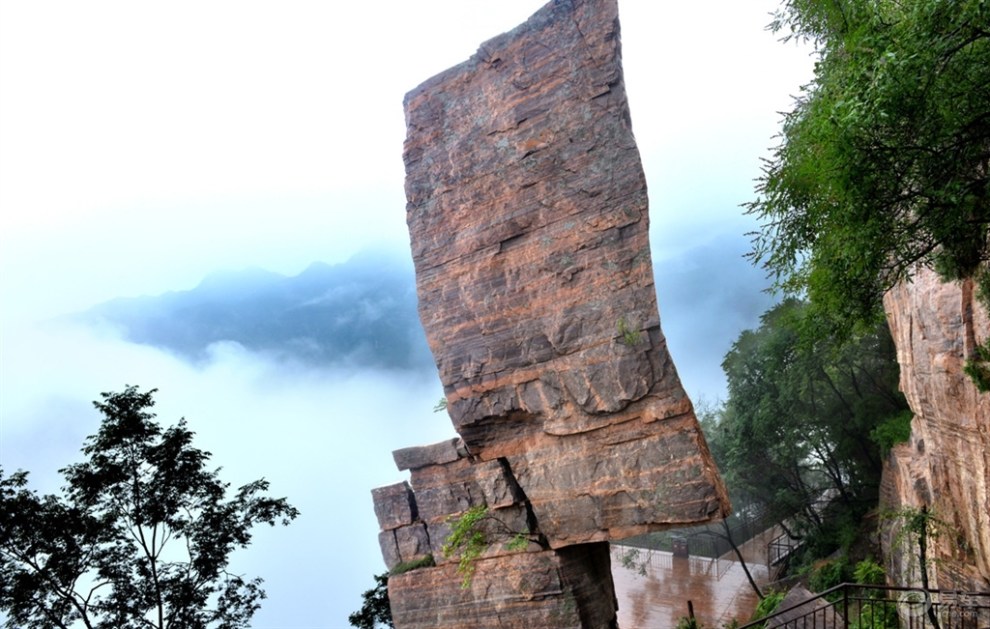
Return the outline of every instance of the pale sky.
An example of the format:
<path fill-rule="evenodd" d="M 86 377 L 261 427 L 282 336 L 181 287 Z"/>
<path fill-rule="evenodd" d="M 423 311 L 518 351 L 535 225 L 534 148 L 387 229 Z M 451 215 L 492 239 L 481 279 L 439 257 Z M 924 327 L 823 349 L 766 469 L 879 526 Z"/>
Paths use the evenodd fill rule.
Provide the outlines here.
<path fill-rule="evenodd" d="M 373 244 L 407 250 L 402 160 L 404 94 L 427 78 L 471 56 L 480 43 L 524 21 L 543 4 L 540 0 L 304 1 L 0 1 L 0 424 L 5 468 L 25 466 L 43 479 L 76 451 L 95 420 L 73 425 L 63 414 L 86 411 L 87 401 L 129 383 L 160 387 L 161 420 L 209 418 L 216 423 L 198 430 L 225 467 L 268 478 L 308 515 L 289 530 L 267 534 L 245 555 L 266 579 L 270 597 L 257 617 L 257 627 L 342 627 L 381 566 L 369 489 L 404 478 L 391 467 L 390 449 L 435 440 L 451 429 L 428 410 L 440 393 L 436 382 L 398 382 L 370 374 L 277 374 L 259 359 L 222 351 L 208 368 L 199 370 L 158 352 L 77 331 L 39 331 L 30 323 L 118 297 L 189 289 L 211 271 L 255 266 L 293 275 L 317 260 L 334 264 Z M 619 0 L 625 75 L 633 122 L 650 189 L 653 257 L 659 263 L 725 233 L 741 234 L 751 228 L 737 207 L 752 197 L 752 183 L 784 109 L 812 73 L 808 51 L 780 43 L 764 29 L 775 1 L 716 0 L 674 3 L 645 0 Z M 394 424 L 407 408 L 421 408 L 420 419 Z M 677 308 L 660 297 L 661 313 Z"/>
<path fill-rule="evenodd" d="M 116 296 L 191 287 L 209 270 L 256 265 L 294 273 L 314 260 L 339 261 L 374 240 L 406 244 L 401 147 L 405 132 L 401 101 L 405 92 L 433 74 L 467 58 L 483 40 L 514 26 L 542 5 L 539 0 L 335 2 L 11 2 L 0 2 L 0 260 L 4 271 L 0 286 L 7 311 L 52 314 Z M 662 244 L 686 244 L 683 236 L 664 238 L 671 228 L 699 238 L 722 219 L 736 216 L 781 111 L 807 73 L 807 54 L 776 42 L 763 28 L 774 3 L 721 1 L 688 3 L 624 2 L 620 6 L 626 77 L 636 133 L 651 188 L 656 257 L 663 257 Z M 684 211 L 688 205 L 717 206 L 720 215 Z"/>

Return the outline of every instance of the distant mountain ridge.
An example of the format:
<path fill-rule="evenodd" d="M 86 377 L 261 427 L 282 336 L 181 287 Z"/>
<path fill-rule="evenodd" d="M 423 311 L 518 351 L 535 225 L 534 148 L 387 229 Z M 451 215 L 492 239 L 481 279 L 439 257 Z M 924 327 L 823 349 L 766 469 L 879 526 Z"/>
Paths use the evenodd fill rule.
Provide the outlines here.
<path fill-rule="evenodd" d="M 196 288 L 153 296 L 113 299 L 73 317 L 76 321 L 116 326 L 127 341 L 161 348 L 194 361 L 206 361 L 210 344 L 232 340 L 253 352 L 309 365 L 357 368 L 436 369 L 418 316 L 414 274 L 411 263 L 392 252 L 362 253 L 336 266 L 318 262 L 292 277 L 257 268 L 209 273 Z M 761 290 L 768 284 L 763 271 L 742 260 L 749 241 L 734 234 L 715 234 L 709 241 L 662 260 L 654 268 L 662 326 L 678 370 L 691 395 L 702 393 L 717 398 L 724 395 L 724 378 L 719 364 L 741 330 L 759 324 L 759 317 L 775 300 Z"/>
<path fill-rule="evenodd" d="M 134 298 L 119 298 L 96 306 L 72 318 L 83 322 L 109 324 L 119 329 L 127 341 L 163 348 L 193 361 L 205 361 L 211 344 L 227 341 L 240 344 L 246 349 L 281 359 L 297 361 L 312 365 L 408 369 L 432 368 L 433 363 L 418 316 L 415 283 L 411 265 L 388 255 L 360 254 L 336 266 L 317 261 L 297 275 L 289 277 L 258 268 L 210 273 L 195 289 Z"/>

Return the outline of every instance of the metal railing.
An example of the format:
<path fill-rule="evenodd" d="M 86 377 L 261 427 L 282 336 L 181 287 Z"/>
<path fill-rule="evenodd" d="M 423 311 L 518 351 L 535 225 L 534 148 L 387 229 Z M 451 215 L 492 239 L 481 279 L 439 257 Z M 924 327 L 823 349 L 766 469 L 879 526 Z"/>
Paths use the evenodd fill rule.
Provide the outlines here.
<path fill-rule="evenodd" d="M 672 551 L 676 539 L 688 539 L 689 555 L 711 558 L 717 558 L 732 552 L 732 546 L 725 537 L 722 523 L 714 523 L 645 534 L 621 540 L 623 545 L 656 550 Z M 762 510 L 752 509 L 744 513 L 731 515 L 726 520 L 732 540 L 739 546 L 775 525 L 776 521 L 766 512 Z"/>
<path fill-rule="evenodd" d="M 737 629 L 775 628 L 793 629 L 990 629 L 990 592 L 965 592 L 886 586 L 867 586 L 845 583 L 825 591 L 801 602 L 778 610 L 773 614 L 741 626 Z"/>
<path fill-rule="evenodd" d="M 784 533 L 771 540 L 767 545 L 767 565 L 772 567 L 786 560 L 795 549 L 799 546 L 799 542 L 791 538 L 788 534 Z"/>
<path fill-rule="evenodd" d="M 712 577 L 717 581 L 721 579 L 733 563 L 729 560 L 703 557 L 692 555 L 682 559 L 676 558 L 670 551 L 656 551 L 652 549 L 628 546 L 620 542 L 612 544 L 615 561 L 627 569 L 638 572 L 644 576 L 649 573 L 668 572 L 674 571 L 674 561 L 685 561 L 691 575 L 706 575 Z"/>
<path fill-rule="evenodd" d="M 771 582 L 777 580 L 782 573 L 787 569 L 791 555 L 800 547 L 801 542 L 792 538 L 785 532 L 768 542 L 766 552 L 766 564 L 768 569 L 769 579 Z"/>

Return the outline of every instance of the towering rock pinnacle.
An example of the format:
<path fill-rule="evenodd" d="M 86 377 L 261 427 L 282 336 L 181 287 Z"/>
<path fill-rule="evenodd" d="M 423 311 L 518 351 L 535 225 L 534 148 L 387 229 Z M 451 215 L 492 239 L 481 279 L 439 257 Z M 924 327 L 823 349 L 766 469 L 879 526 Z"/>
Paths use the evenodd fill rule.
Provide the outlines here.
<path fill-rule="evenodd" d="M 631 127 L 622 75 L 616 2 L 598 1 L 551 2 L 519 29 L 486 42 L 472 59 L 424 83 L 405 97 L 408 132 L 405 148 L 407 216 L 416 267 L 420 314 L 444 385 L 453 422 L 470 452 L 483 460 L 506 458 L 553 546 L 639 533 L 654 524 L 696 522 L 722 512 L 725 498 L 661 333 L 649 250 L 646 184 Z"/>
<path fill-rule="evenodd" d="M 556 576 L 544 584 L 569 600 L 577 622 L 520 620 L 520 626 L 610 626 L 615 620 L 592 599 L 608 598 L 612 584 L 587 588 L 590 573 L 599 584 L 607 562 L 607 540 L 720 517 L 729 509 L 725 492 L 667 350 L 658 315 L 648 239 L 647 191 L 624 91 L 616 0 L 555 0 L 515 30 L 485 42 L 471 59 L 434 77 L 410 92 L 404 100 L 408 131 L 405 149 L 407 216 L 416 271 L 420 314 L 444 387 L 453 424 L 463 440 L 395 452 L 400 469 L 411 469 L 411 491 L 404 485 L 375 490 L 385 556 L 390 566 L 437 551 L 446 537 L 446 518 L 479 503 L 499 511 L 544 543 L 522 555 L 493 550 L 484 561 L 512 561 L 504 570 L 529 570 L 535 560 Z M 394 578 L 389 587 L 398 626 L 470 626 L 493 609 L 463 593 L 444 589 L 461 585 L 443 565 Z M 431 607 L 474 609 L 475 621 L 423 612 Z M 559 600 L 521 588 L 517 595 L 560 609 Z M 406 501 L 402 519 L 390 518 L 384 503 Z M 482 581 L 489 569 L 478 564 Z"/>

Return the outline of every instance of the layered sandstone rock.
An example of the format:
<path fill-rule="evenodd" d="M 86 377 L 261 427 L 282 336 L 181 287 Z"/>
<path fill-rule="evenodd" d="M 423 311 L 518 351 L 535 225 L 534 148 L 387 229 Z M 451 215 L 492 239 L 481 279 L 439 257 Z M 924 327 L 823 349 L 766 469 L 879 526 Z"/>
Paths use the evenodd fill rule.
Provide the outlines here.
<path fill-rule="evenodd" d="M 405 97 L 408 134 L 405 148 L 407 216 L 417 277 L 420 313 L 447 397 L 451 418 L 471 453 L 482 460 L 506 459 L 552 547 L 634 535 L 665 525 L 693 523 L 722 515 L 728 502 L 660 331 L 649 248 L 646 184 L 630 124 L 621 68 L 617 8 L 615 0 L 552 2 L 517 29 L 484 43 L 473 58 L 425 82 Z"/>
<path fill-rule="evenodd" d="M 717 518 L 728 512 L 728 499 L 666 347 L 658 315 L 649 246 L 645 180 L 631 128 L 622 75 L 616 0 L 555 0 L 515 30 L 484 43 L 473 58 L 425 82 L 406 96 L 407 138 L 405 148 L 407 211 L 421 316 L 446 394 L 449 412 L 461 439 L 395 452 L 397 467 L 410 470 L 410 482 L 375 490 L 383 553 L 391 569 L 431 556 L 437 564 L 392 577 L 389 588 L 396 627 L 612 627 L 617 622 L 606 540 Z M 484 506 L 505 531 L 493 536 L 467 588 L 442 549 L 454 518 L 474 506 Z M 504 543 L 505 532 L 520 533 L 530 542 L 523 550 Z"/>
<path fill-rule="evenodd" d="M 937 540 L 937 560 L 931 565 L 939 587 L 990 591 L 990 394 L 980 393 L 962 370 L 965 361 L 974 355 L 976 345 L 986 342 L 990 332 L 987 311 L 975 300 L 973 281 L 942 283 L 932 271 L 920 270 L 912 282 L 899 285 L 888 293 L 884 302 L 901 369 L 901 386 L 915 415 L 910 443 L 895 447 L 884 471 L 883 500 L 890 508 L 929 506 L 937 518 L 944 521 Z M 910 553 L 889 534 L 885 540 L 894 578 L 903 583 L 917 579 L 917 571 L 911 574 Z"/>
<path fill-rule="evenodd" d="M 483 626 L 513 629 L 557 628 L 568 629 L 616 627 L 615 596 L 612 587 L 607 542 L 577 546 L 563 550 L 516 554 L 508 557 L 478 560 L 473 578 L 467 587 L 460 587 L 461 577 L 453 564 L 410 572 L 389 578 L 389 590 L 393 621 L 396 627 L 420 627 L 458 629 L 476 629 Z"/>
<path fill-rule="evenodd" d="M 395 627 L 500 627 L 526 629 L 538 627 L 614 627 L 616 623 L 615 597 L 611 577 L 607 543 L 577 545 L 558 550 L 549 549 L 526 501 L 504 461 L 478 461 L 467 455 L 459 439 L 395 452 L 396 464 L 410 470 L 410 481 L 372 490 L 381 532 L 379 538 L 387 568 L 397 572 L 389 579 L 389 594 Z M 465 575 L 458 572 L 458 556 L 445 556 L 443 546 L 451 531 L 450 519 L 474 506 L 487 506 L 488 516 L 480 528 L 487 537 L 487 548 L 474 564 L 474 573 L 465 582 Z M 410 565 L 430 557 L 435 564 L 404 572 Z M 527 546 L 512 544 L 518 535 L 530 541 Z"/>

